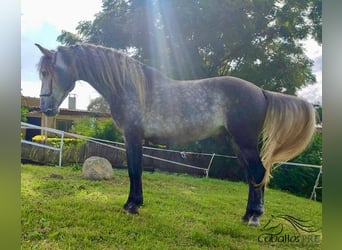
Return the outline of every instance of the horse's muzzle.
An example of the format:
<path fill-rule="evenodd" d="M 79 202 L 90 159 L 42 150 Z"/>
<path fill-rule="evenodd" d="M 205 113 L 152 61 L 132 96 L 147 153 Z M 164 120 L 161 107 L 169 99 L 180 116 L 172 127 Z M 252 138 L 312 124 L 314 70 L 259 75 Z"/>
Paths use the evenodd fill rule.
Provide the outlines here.
<path fill-rule="evenodd" d="M 46 110 L 41 110 L 42 112 L 43 113 L 48 116 L 54 116 L 58 114 L 59 110 L 60 109 L 48 109 Z"/>
<path fill-rule="evenodd" d="M 59 108 L 57 108 L 49 106 L 42 105 L 42 102 L 40 106 L 40 111 L 46 115 L 49 116 L 54 116 L 59 112 Z"/>
<path fill-rule="evenodd" d="M 40 111 L 46 115 L 49 116 L 54 116 L 59 112 L 59 108 L 54 105 L 55 102 L 54 101 L 52 98 L 47 98 L 43 96 L 41 96 L 40 99 Z"/>

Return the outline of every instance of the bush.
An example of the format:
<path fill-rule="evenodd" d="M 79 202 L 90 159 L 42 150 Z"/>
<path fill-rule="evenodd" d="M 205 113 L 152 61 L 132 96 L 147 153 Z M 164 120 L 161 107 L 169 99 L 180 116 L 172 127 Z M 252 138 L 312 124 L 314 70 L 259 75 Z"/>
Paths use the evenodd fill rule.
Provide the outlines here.
<path fill-rule="evenodd" d="M 109 140 L 112 141 L 123 142 L 123 137 L 121 133 L 115 126 L 112 120 L 113 119 L 107 119 L 103 120 L 99 120 L 97 125 L 97 129 L 95 137 L 101 139 Z"/>
<path fill-rule="evenodd" d="M 59 137 L 48 137 L 41 135 L 37 135 L 32 138 L 32 141 L 37 142 L 43 143 L 47 143 L 50 145 L 57 147 L 59 147 L 61 142 L 61 138 Z M 77 145 L 82 143 L 83 141 L 82 139 L 74 138 L 64 138 L 63 140 L 63 144 L 64 146 Z"/>
<path fill-rule="evenodd" d="M 29 111 L 29 107 L 23 106 L 21 108 L 21 122 L 27 122 L 27 114 Z"/>
<path fill-rule="evenodd" d="M 123 142 L 123 138 L 121 133 L 116 127 L 113 122 L 111 118 L 101 120 L 93 117 L 86 117 L 74 123 L 72 131 L 74 133 L 86 136 L 102 139 L 113 141 Z"/>
<path fill-rule="evenodd" d="M 285 164 L 275 169 L 272 173 L 273 178 L 271 178 L 269 186 L 273 188 L 284 190 L 288 191 L 297 195 L 309 198 L 311 194 L 316 180 L 320 170 L 317 168 L 294 166 L 290 166 Z M 312 143 L 304 152 L 290 162 L 317 165 L 322 165 L 322 133 L 316 132 Z M 317 200 L 322 201 L 322 189 L 317 190 Z M 320 178 L 319 186 L 322 186 L 322 178 Z"/>
<path fill-rule="evenodd" d="M 72 132 L 78 134 L 91 137 L 94 137 L 96 134 L 97 128 L 98 130 L 97 119 L 95 118 L 90 117 L 86 117 L 74 122 L 74 123 L 72 127 Z"/>

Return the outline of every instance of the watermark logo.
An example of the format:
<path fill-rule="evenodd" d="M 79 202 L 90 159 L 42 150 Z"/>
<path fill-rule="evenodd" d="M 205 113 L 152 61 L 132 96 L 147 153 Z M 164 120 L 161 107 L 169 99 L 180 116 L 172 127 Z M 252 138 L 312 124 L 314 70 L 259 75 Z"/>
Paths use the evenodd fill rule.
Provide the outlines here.
<path fill-rule="evenodd" d="M 259 242 L 274 244 L 285 244 L 293 246 L 298 246 L 309 247 L 318 246 L 321 242 L 321 235 L 320 233 L 321 229 L 315 227 L 309 220 L 305 220 L 288 215 L 282 215 L 274 216 L 272 215 L 271 219 L 264 225 L 262 229 L 262 233 L 258 237 Z M 289 226 L 295 228 L 295 233 L 293 230 L 289 230 Z"/>

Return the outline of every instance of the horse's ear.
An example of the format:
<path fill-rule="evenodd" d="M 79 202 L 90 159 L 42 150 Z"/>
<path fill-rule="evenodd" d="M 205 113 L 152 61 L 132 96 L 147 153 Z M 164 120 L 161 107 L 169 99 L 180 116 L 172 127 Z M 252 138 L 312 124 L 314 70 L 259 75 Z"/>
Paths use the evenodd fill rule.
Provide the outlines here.
<path fill-rule="evenodd" d="M 35 44 L 39 49 L 42 53 L 43 55 L 51 57 L 53 56 L 53 52 L 47 49 L 46 49 L 40 45 L 36 43 Z"/>

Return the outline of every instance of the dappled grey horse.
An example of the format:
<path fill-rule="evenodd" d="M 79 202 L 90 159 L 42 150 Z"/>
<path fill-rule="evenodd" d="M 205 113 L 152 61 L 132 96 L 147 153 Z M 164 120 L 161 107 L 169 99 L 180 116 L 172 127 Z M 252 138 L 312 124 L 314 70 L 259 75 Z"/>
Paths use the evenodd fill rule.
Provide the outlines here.
<path fill-rule="evenodd" d="M 178 81 L 167 78 L 158 71 L 114 49 L 88 44 L 58 47 L 57 51 L 46 49 L 36 44 L 43 54 L 39 64 L 39 71 L 42 82 L 40 97 L 40 110 L 48 116 L 57 115 L 59 106 L 73 88 L 77 80 L 84 80 L 96 89 L 109 103 L 113 119 L 118 127 L 122 130 L 125 140 L 130 186 L 129 197 L 123 208 L 133 215 L 143 203 L 142 178 L 142 146 L 144 138 L 156 143 L 185 143 L 206 138 L 215 135 L 223 135 L 235 144 L 236 152 L 239 160 L 246 170 L 249 191 L 246 211 L 242 219 L 250 225 L 259 225 L 259 218 L 264 212 L 264 188 L 268 181 L 272 164 L 276 162 L 289 160 L 304 150 L 311 140 L 315 125 L 315 113 L 312 105 L 296 97 L 264 90 L 245 80 L 227 76 L 185 81 Z M 262 138 L 261 146 L 259 150 L 260 138 Z"/>

